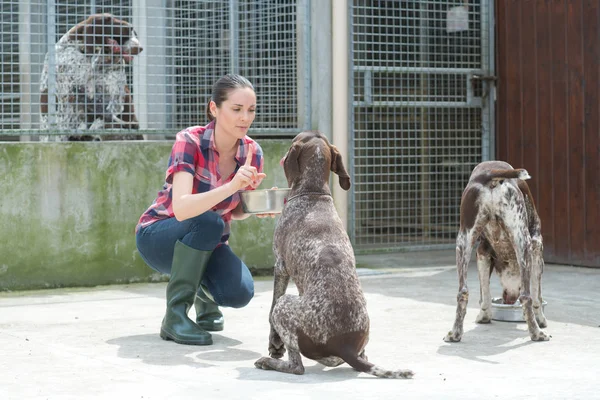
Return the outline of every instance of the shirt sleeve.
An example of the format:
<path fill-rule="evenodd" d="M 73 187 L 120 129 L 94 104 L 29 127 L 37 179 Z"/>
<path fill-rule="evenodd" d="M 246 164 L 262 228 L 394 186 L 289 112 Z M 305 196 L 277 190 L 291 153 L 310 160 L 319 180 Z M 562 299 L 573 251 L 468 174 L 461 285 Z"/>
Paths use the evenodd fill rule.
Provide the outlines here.
<path fill-rule="evenodd" d="M 198 151 L 198 145 L 187 130 L 185 130 L 178 133 L 169 158 L 169 165 L 167 170 L 165 179 L 167 183 L 171 184 L 173 180 L 173 175 L 180 171 L 185 171 L 195 176 L 195 168 L 197 163 Z"/>

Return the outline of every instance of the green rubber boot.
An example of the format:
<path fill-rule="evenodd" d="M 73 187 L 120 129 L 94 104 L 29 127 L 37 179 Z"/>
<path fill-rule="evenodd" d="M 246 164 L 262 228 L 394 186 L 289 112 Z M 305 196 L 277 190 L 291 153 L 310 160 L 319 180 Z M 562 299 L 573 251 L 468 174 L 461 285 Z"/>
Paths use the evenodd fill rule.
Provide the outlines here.
<path fill-rule="evenodd" d="M 212 338 L 210 334 L 195 323 L 188 317 L 187 313 L 194 302 L 201 278 L 205 272 L 211 251 L 200 251 L 192 248 L 177 240 L 175 247 L 170 278 L 166 291 L 167 309 L 161 325 L 160 337 L 165 340 L 172 340 L 179 344 L 200 345 L 212 345 Z"/>
<path fill-rule="evenodd" d="M 224 318 L 222 313 L 219 309 L 217 304 L 214 301 L 208 289 L 203 285 L 201 285 L 201 290 L 199 290 L 196 296 L 194 304 L 196 311 L 196 322 L 199 326 L 207 331 L 222 331 L 224 328 Z"/>

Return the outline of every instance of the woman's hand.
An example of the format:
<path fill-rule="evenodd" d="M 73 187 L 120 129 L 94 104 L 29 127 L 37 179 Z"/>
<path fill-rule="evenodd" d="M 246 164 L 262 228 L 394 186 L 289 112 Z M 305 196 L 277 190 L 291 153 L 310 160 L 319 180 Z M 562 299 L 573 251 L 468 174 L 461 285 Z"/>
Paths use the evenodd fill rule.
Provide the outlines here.
<path fill-rule="evenodd" d="M 239 168 L 232 180 L 231 184 L 235 189 L 236 191 L 244 189 L 249 186 L 255 189 L 259 186 L 262 181 L 267 175 L 264 173 L 258 173 L 256 167 L 252 166 L 251 163 L 253 156 L 253 145 L 250 145 L 249 151 L 246 160 L 245 164 Z"/>
<path fill-rule="evenodd" d="M 267 218 L 269 217 L 274 218 L 279 214 L 268 213 L 264 213 L 266 214 L 255 214 L 256 217 L 261 218 Z"/>

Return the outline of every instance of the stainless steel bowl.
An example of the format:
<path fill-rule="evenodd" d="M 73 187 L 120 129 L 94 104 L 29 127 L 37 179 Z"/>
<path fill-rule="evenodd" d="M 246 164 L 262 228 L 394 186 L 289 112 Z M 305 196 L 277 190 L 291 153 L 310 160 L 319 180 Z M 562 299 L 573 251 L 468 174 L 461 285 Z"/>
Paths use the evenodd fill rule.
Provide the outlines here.
<path fill-rule="evenodd" d="M 504 304 L 502 298 L 492 298 L 492 319 L 497 321 L 520 322 L 524 322 L 525 320 L 521 303 L 517 300 L 514 304 Z M 546 302 L 545 299 L 542 303 L 542 312 L 545 308 Z"/>
<path fill-rule="evenodd" d="M 248 191 L 244 191 L 240 193 L 242 207 L 244 212 L 253 214 L 272 213 L 274 214 L 281 213 L 282 210 L 290 190 L 289 188 L 283 188 L 279 189 L 268 189 Z"/>

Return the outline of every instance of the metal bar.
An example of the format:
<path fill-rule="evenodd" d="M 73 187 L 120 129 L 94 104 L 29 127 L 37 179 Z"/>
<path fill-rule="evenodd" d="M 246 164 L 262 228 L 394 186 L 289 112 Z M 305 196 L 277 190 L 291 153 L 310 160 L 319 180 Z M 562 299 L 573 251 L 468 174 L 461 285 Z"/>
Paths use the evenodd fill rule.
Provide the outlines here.
<path fill-rule="evenodd" d="M 355 254 L 358 255 L 378 253 L 405 252 L 419 251 L 438 250 L 443 250 L 452 249 L 455 247 L 455 243 L 451 243 L 420 245 L 409 243 L 405 243 L 407 244 L 402 244 L 391 247 L 382 247 L 360 248 L 359 249 L 355 248 Z"/>
<path fill-rule="evenodd" d="M 372 97 L 373 99 L 372 92 L 373 91 L 372 84 L 372 70 L 364 70 L 364 101 L 367 103 L 371 103 L 373 102 Z"/>
<path fill-rule="evenodd" d="M 448 74 L 454 74 L 458 75 L 463 74 L 480 74 L 484 73 L 484 69 L 462 68 L 449 68 L 427 67 L 412 67 L 376 66 L 369 66 L 361 65 L 359 66 L 354 66 L 352 70 L 357 71 L 389 72 L 414 73 Z"/>
<path fill-rule="evenodd" d="M 446 102 L 424 101 L 375 101 L 368 103 L 365 101 L 354 101 L 353 104 L 356 107 L 408 107 L 406 108 L 418 107 L 451 108 L 477 108 L 481 107 L 481 98 L 474 97 L 471 103 L 463 102 Z"/>

